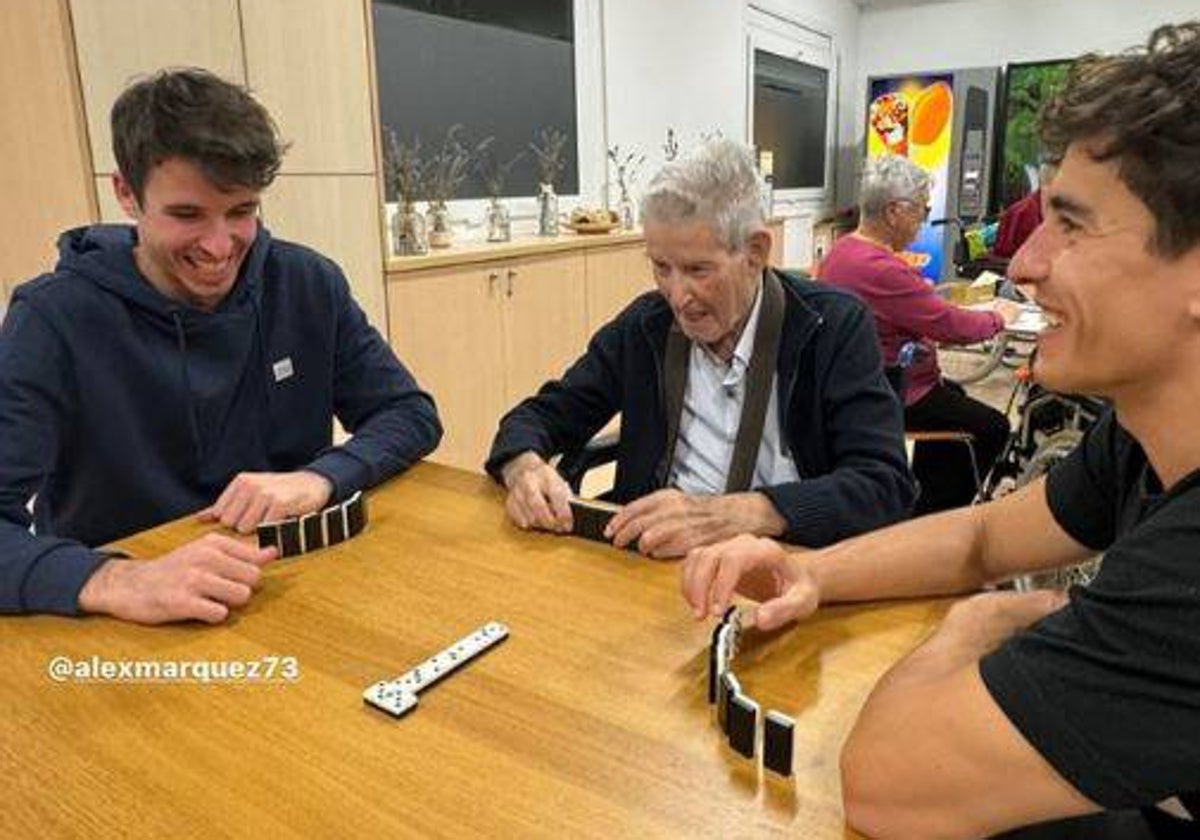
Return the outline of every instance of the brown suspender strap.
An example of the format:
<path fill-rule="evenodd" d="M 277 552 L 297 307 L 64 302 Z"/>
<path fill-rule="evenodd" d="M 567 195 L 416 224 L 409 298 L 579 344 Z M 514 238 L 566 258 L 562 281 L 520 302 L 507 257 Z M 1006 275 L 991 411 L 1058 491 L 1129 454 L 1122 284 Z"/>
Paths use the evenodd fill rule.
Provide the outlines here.
<path fill-rule="evenodd" d="M 784 290 L 776 274 L 769 269 L 764 272 L 762 291 L 763 295 L 751 361 L 746 377 L 746 390 L 737 436 L 726 483 L 726 492 L 737 492 L 749 489 L 760 446 L 765 417 L 775 372 L 785 308 Z M 673 323 L 667 337 L 664 364 L 664 397 L 667 425 L 666 448 L 658 470 L 658 486 L 665 486 L 670 476 L 683 409 L 691 349 L 691 342 L 683 333 L 677 323 Z"/>
<path fill-rule="evenodd" d="M 682 413 L 690 358 L 691 342 L 682 331 L 677 322 L 673 322 L 667 337 L 664 364 L 664 390 L 665 412 L 667 424 L 666 437 L 666 448 L 658 470 L 658 486 L 665 486 L 670 477 L 670 468 L 673 461 Z"/>
<path fill-rule="evenodd" d="M 756 463 L 776 369 L 785 308 L 784 290 L 775 272 L 768 269 L 764 272 L 762 290 L 763 295 L 750 364 L 746 376 L 746 387 L 739 426 L 725 487 L 725 493 L 742 492 L 750 489 Z"/>

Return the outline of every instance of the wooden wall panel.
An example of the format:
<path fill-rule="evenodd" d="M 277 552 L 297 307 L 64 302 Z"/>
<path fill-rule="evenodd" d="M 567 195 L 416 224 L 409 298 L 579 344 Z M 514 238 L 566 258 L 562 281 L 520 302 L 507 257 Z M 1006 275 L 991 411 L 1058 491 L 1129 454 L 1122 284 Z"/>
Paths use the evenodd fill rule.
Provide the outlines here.
<path fill-rule="evenodd" d="M 111 173 L 115 167 L 111 149 L 110 110 L 115 99 L 134 77 L 172 66 L 201 66 L 231 81 L 246 83 L 237 0 L 71 0 L 76 44 L 95 174 Z"/>
<path fill-rule="evenodd" d="M 355 297 L 372 322 L 386 337 L 387 329 L 382 260 L 380 254 L 377 192 L 373 176 L 367 175 L 314 176 L 310 175 L 280 175 L 263 197 L 263 218 L 273 235 L 309 246 L 338 263 L 348 278 Z"/>
<path fill-rule="evenodd" d="M 0 168 L 0 302 L 7 299 L 11 287 L 52 267 L 56 257 L 55 242 L 60 231 L 94 220 L 97 211 L 90 178 L 90 168 L 71 41 L 69 13 L 64 0 L 4 0 L 0 32 Z"/>
<path fill-rule="evenodd" d="M 292 144 L 283 162 L 283 173 L 368 174 L 375 171 L 367 33 L 362 2 L 358 0 L 241 0 L 248 84 L 276 119 L 283 137 Z"/>

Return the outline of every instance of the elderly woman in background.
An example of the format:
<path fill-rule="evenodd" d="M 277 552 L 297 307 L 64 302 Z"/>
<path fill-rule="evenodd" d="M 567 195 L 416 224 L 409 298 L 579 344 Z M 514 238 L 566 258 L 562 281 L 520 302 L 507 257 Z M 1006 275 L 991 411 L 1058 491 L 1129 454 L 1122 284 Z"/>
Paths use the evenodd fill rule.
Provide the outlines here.
<path fill-rule="evenodd" d="M 854 232 L 838 240 L 820 266 L 820 279 L 856 292 L 874 311 L 885 365 L 897 366 L 900 347 L 915 340 L 923 349 L 907 369 L 903 391 L 907 430 L 952 430 L 972 433 L 979 476 L 985 475 L 1000 452 L 1010 429 L 1004 414 L 966 395 L 961 387 L 942 378 L 936 355 L 937 343 L 964 344 L 989 339 L 1019 314 L 1019 307 L 1007 301 L 998 301 L 995 311 L 976 312 L 952 305 L 935 293 L 931 284 L 897 254 L 914 240 L 928 212 L 930 176 L 906 158 L 889 155 L 869 161 L 863 174 L 860 195 L 860 224 Z M 914 454 L 913 471 L 921 486 L 916 515 L 969 504 L 976 492 L 975 473 L 967 448 L 955 443 L 921 443 Z"/>

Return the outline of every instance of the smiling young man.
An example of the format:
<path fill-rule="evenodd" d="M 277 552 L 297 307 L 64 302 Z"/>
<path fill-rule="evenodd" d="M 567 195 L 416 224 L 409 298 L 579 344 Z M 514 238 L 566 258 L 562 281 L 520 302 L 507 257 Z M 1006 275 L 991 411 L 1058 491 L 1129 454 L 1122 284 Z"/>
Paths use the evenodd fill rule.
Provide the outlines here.
<path fill-rule="evenodd" d="M 621 427 L 613 500 L 624 504 L 606 532 L 617 546 L 635 545 L 642 553 L 658 557 L 681 556 L 692 548 L 745 532 L 773 535 L 804 545 L 823 545 L 902 518 L 914 497 L 905 457 L 899 405 L 884 378 L 870 313 L 852 296 L 767 267 L 771 241 L 760 210 L 758 183 L 750 150 L 730 141 L 715 141 L 659 172 L 644 198 L 646 248 L 658 289 L 638 298 L 592 338 L 586 353 L 557 381 L 551 382 L 503 417 L 486 469 L 508 488 L 507 511 L 518 527 L 570 530 L 569 488 L 546 459 L 581 447 L 620 411 Z"/>
<path fill-rule="evenodd" d="M 1039 338 L 1034 375 L 1050 389 L 1104 395 L 1115 408 L 1089 431 L 1082 445 L 1045 478 L 994 503 L 919 520 L 807 555 L 790 556 L 772 541 L 747 537 L 692 553 L 684 565 L 682 589 L 698 618 L 721 610 L 735 590 L 761 601 L 757 623 L 768 628 L 808 615 L 824 603 L 964 592 L 1026 572 L 1069 566 L 1104 551 L 1100 572 L 1090 585 L 1068 593 L 986 593 L 958 603 L 932 638 L 884 676 L 868 700 L 841 756 L 847 821 L 873 838 L 969 838 L 1071 816 L 1075 821 L 1021 830 L 1011 837 L 1200 837 L 1200 585 L 1200 202 L 1200 22 L 1156 30 L 1145 52 L 1079 59 L 1062 92 L 1043 115 L 1043 140 L 1066 157 L 1048 192 L 1047 217 L 1015 256 L 1009 273 L 1041 303 L 1051 325 Z"/>
<path fill-rule="evenodd" d="M 270 553 L 216 533 L 148 563 L 111 557 L 91 548 L 190 512 L 245 533 L 262 521 L 312 512 L 394 475 L 433 449 L 442 433 L 434 406 L 361 313 L 338 266 L 307 248 L 273 239 L 258 220 L 260 193 L 274 180 L 283 150 L 267 111 L 245 91 L 202 70 L 167 71 L 136 83 L 119 96 L 112 113 L 116 197 L 135 225 L 97 225 L 64 233 L 56 270 L 17 288 L 0 336 L 0 612 L 106 613 L 143 624 L 188 619 L 218 622 L 250 598 Z M 353 435 L 344 445 L 332 446 L 333 417 Z"/>

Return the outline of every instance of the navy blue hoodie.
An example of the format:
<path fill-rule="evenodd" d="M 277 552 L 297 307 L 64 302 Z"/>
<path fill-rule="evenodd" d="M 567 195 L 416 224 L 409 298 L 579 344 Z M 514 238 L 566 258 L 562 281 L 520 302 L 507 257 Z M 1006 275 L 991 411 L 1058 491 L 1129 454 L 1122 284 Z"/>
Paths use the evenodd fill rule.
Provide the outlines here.
<path fill-rule="evenodd" d="M 138 272 L 133 255 L 137 229 L 123 225 L 101 225 L 69 231 L 59 241 L 60 259 L 55 271 L 17 287 L 0 335 L 0 611 L 76 613 L 79 590 L 104 557 L 86 546 L 96 546 L 211 505 L 237 472 L 311 470 L 331 479 L 338 500 L 395 474 L 433 450 L 442 435 L 435 408 L 354 302 L 343 274 L 333 262 L 302 246 L 275 240 L 261 227 L 232 290 L 212 313 L 165 298 Z M 334 415 L 353 436 L 343 446 L 331 446 Z M 26 505 L 35 493 L 32 534 Z"/>

